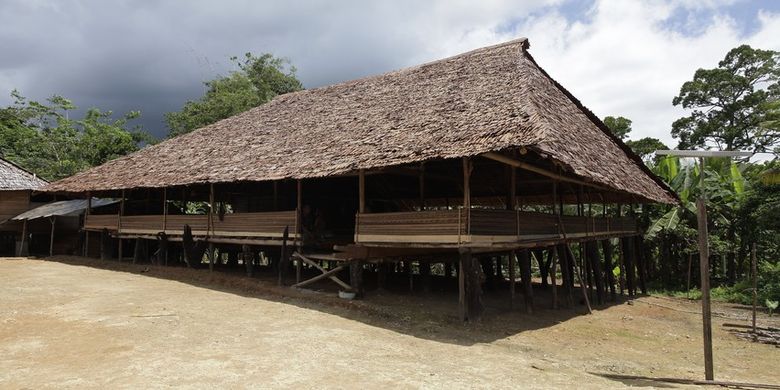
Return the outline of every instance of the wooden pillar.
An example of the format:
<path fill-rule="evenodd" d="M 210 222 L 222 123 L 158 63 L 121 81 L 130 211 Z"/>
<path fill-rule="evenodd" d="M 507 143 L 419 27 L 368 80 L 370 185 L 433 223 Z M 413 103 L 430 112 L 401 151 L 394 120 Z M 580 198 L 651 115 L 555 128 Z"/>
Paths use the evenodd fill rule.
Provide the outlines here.
<path fill-rule="evenodd" d="M 589 297 L 588 296 L 583 278 L 583 274 L 579 271 L 581 271 L 578 266 L 574 268 L 573 273 L 577 276 L 579 280 L 578 280 L 583 298 L 589 313 L 592 313 Z M 568 251 L 572 264 L 576 264 L 573 253 L 569 245 L 566 245 L 566 250 Z"/>
<path fill-rule="evenodd" d="M 359 213 L 365 213 L 366 206 L 365 191 L 365 170 L 360 169 L 358 173 L 359 201 Z"/>
<path fill-rule="evenodd" d="M 167 197 L 167 187 L 165 187 L 163 191 L 163 222 L 162 230 L 164 233 L 167 229 L 168 204 Z M 167 257 L 166 260 L 166 266 L 167 264 Z M 166 252 L 166 257 L 167 255 L 167 250 Z"/>
<path fill-rule="evenodd" d="M 140 262 L 142 255 L 141 253 L 142 249 L 142 245 L 143 239 L 139 238 L 137 238 L 136 237 L 134 246 L 132 264 L 135 264 L 139 262 Z"/>
<path fill-rule="evenodd" d="M 353 260 L 350 264 L 350 284 L 352 291 L 356 294 L 356 298 L 362 298 L 364 294 L 363 277 L 363 261 L 359 260 Z"/>
<path fill-rule="evenodd" d="M 557 262 L 560 257 L 556 245 L 549 248 L 550 254 L 550 271 L 552 299 L 552 309 L 558 309 L 557 284 Z"/>
<path fill-rule="evenodd" d="M 519 262 L 521 274 L 521 278 L 524 292 L 525 309 L 528 314 L 533 314 L 533 293 L 531 277 L 531 259 L 529 251 L 530 250 L 524 249 L 519 252 Z"/>
<path fill-rule="evenodd" d="M 516 173 L 516 169 L 513 165 L 508 168 L 508 175 L 509 175 L 506 204 L 506 210 L 515 210 L 516 208 Z"/>
<path fill-rule="evenodd" d="M 560 265 L 561 275 L 562 281 L 561 286 L 567 308 L 573 306 L 572 283 L 572 277 L 570 264 L 573 259 L 568 254 L 567 244 L 558 244 L 557 249 L 558 261 Z"/>
<path fill-rule="evenodd" d="M 50 219 L 51 224 L 50 241 L 49 256 L 53 256 L 54 241 L 55 229 L 56 220 L 56 216 L 51 216 Z"/>
<path fill-rule="evenodd" d="M 108 230 L 105 228 L 101 230 L 100 239 L 100 261 L 104 261 L 111 256 L 108 249 L 109 247 L 108 243 L 110 239 L 109 235 Z"/>
<path fill-rule="evenodd" d="M 510 306 L 513 311 L 515 308 L 515 299 L 516 291 L 515 293 L 516 277 L 516 264 L 517 260 L 516 256 L 516 252 L 514 250 L 510 252 L 509 259 L 509 265 L 508 263 L 509 271 L 509 279 L 510 301 Z"/>
<path fill-rule="evenodd" d="M 387 276 L 388 264 L 383 261 L 385 260 L 381 259 L 376 263 L 377 269 L 377 286 L 379 290 L 384 290 L 386 287 Z"/>
<path fill-rule="evenodd" d="M 631 237 L 622 237 L 621 240 L 621 250 L 623 257 L 626 276 L 626 288 L 628 291 L 628 295 L 632 298 L 635 294 L 635 271 L 633 257 L 633 246 L 631 242 Z"/>
<path fill-rule="evenodd" d="M 611 239 L 606 239 L 602 241 L 602 248 L 604 256 L 604 260 L 606 279 L 607 286 L 610 292 L 610 300 L 614 302 L 616 300 L 615 277 L 613 270 L 614 266 L 612 262 L 613 253 Z"/>
<path fill-rule="evenodd" d="M 209 241 L 208 246 L 208 251 L 209 267 L 209 271 L 213 271 L 215 264 L 215 248 L 213 243 Z"/>
<path fill-rule="evenodd" d="M 91 212 L 92 197 L 90 192 L 87 192 L 87 205 L 85 210 L 84 219 L 85 226 Z M 89 231 L 85 229 L 84 232 L 85 235 L 83 257 L 88 257 L 89 253 L 89 235 L 90 237 Z"/>
<path fill-rule="evenodd" d="M 283 234 L 281 249 L 280 258 L 278 265 L 278 285 L 281 286 L 285 283 L 286 276 L 288 271 L 290 255 L 290 251 L 288 247 L 289 233 L 289 229 L 290 228 L 286 227 Z M 300 215 L 300 211 L 298 214 Z M 246 262 L 246 258 L 244 261 Z"/>
<path fill-rule="evenodd" d="M 118 246 L 118 259 L 121 263 L 123 256 L 123 242 L 121 236 L 122 221 L 122 217 L 124 213 L 125 197 L 125 191 L 123 188 L 121 191 L 120 206 L 118 218 L 117 236 Z"/>
<path fill-rule="evenodd" d="M 549 274 L 549 270 L 552 262 L 553 256 L 551 249 L 547 251 L 546 262 L 545 259 L 544 249 L 537 249 L 532 252 L 536 258 L 539 266 L 539 270 L 541 279 L 541 288 L 546 289 L 549 285 L 548 280 Z"/>
<path fill-rule="evenodd" d="M 158 248 L 156 257 L 156 261 L 157 265 L 167 265 L 168 259 L 169 243 L 167 234 L 163 231 L 157 235 L 158 239 Z"/>
<path fill-rule="evenodd" d="M 470 262 L 470 251 L 467 249 L 461 249 L 458 264 L 458 275 L 459 297 L 459 316 L 462 321 L 466 321 L 468 317 L 467 318 L 466 299 L 466 279 L 465 275 L 467 266 L 466 261 Z"/>
<path fill-rule="evenodd" d="M 471 250 L 467 248 L 460 248 L 460 282 L 462 287 L 461 294 L 463 298 L 462 312 L 461 319 L 471 321 L 480 321 L 483 310 L 481 287 L 480 265 L 477 259 L 471 255 Z"/>
<path fill-rule="evenodd" d="M 596 297 L 599 305 L 603 304 L 605 300 L 605 295 L 603 277 L 602 269 L 596 241 L 590 241 L 586 243 L 586 254 L 593 273 L 596 290 Z"/>
<path fill-rule="evenodd" d="M 425 164 L 424 162 L 420 164 L 419 187 L 420 205 L 420 209 L 421 211 L 425 209 Z"/>
<path fill-rule="evenodd" d="M 303 239 L 302 234 L 303 230 L 302 223 L 302 191 L 303 189 L 302 184 L 302 180 L 298 179 L 296 183 L 296 228 L 294 233 L 298 235 L 295 241 L 298 245 L 302 245 L 302 241 Z"/>
<path fill-rule="evenodd" d="M 20 244 L 20 246 L 17 255 L 19 257 L 26 256 L 28 251 L 25 250 L 25 247 L 27 235 L 27 224 L 28 220 L 24 218 L 23 222 L 21 239 Z"/>
<path fill-rule="evenodd" d="M 646 259 L 644 258 L 643 245 L 643 236 L 635 236 L 632 240 L 634 244 L 633 249 L 634 253 L 634 257 L 638 271 L 639 281 L 639 288 L 642 294 L 647 295 L 646 278 Z"/>
<path fill-rule="evenodd" d="M 253 258 L 254 256 L 250 246 L 246 244 L 242 244 L 242 258 L 246 272 L 247 277 L 252 277 L 254 272 L 254 263 Z M 278 284 L 281 285 L 281 278 Z"/>
<path fill-rule="evenodd" d="M 429 293 L 431 290 L 431 263 L 428 261 L 421 261 L 417 264 L 419 264 L 419 268 L 422 281 L 423 289 L 423 293 Z"/>
<path fill-rule="evenodd" d="M 278 211 L 279 210 L 278 203 L 278 181 L 274 181 L 273 184 L 273 207 L 274 211 Z"/>
<path fill-rule="evenodd" d="M 464 157 L 463 160 L 463 208 L 467 211 L 470 209 L 471 202 L 470 193 L 470 176 L 473 169 L 472 163 L 468 157 Z M 466 213 L 467 219 L 469 214 Z"/>

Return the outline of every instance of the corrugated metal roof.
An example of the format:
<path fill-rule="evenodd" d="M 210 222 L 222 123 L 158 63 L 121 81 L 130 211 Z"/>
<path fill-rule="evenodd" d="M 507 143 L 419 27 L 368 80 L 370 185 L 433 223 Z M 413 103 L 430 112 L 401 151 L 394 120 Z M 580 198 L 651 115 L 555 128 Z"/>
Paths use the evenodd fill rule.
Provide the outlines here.
<path fill-rule="evenodd" d="M 86 210 L 88 203 L 86 199 L 78 199 L 74 200 L 59 201 L 46 204 L 25 212 L 15 217 L 10 220 L 28 220 L 47 217 L 56 216 L 76 215 L 80 214 Z M 92 198 L 92 208 L 99 207 L 119 202 L 119 199 L 104 199 Z"/>

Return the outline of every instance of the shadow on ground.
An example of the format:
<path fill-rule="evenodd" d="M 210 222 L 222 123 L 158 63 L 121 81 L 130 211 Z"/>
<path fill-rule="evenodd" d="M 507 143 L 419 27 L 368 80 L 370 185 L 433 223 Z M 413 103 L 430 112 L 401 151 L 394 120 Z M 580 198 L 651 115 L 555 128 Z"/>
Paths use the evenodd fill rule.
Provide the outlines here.
<path fill-rule="evenodd" d="M 158 266 L 71 256 L 56 256 L 43 259 L 75 266 L 84 266 L 119 272 L 125 272 L 184 283 L 194 286 L 242 296 L 289 304 L 338 316 L 382 328 L 424 339 L 460 345 L 471 345 L 479 343 L 488 343 L 527 331 L 550 327 L 587 313 L 586 307 L 582 304 L 580 290 L 576 287 L 573 294 L 575 303 L 571 308 L 551 309 L 552 298 L 549 289 L 543 290 L 540 285 L 534 285 L 534 314 L 526 314 L 520 287 L 518 284 L 515 309 L 511 309 L 508 284 L 504 283 L 490 287 L 486 286 L 483 297 L 485 308 L 482 321 L 475 323 L 462 323 L 458 318 L 457 278 L 433 277 L 431 291 L 423 292 L 419 282 L 413 281 L 414 291 L 410 292 L 408 275 L 399 275 L 395 278 L 388 277 L 387 290 L 378 290 L 367 280 L 367 291 L 364 299 L 351 301 L 338 298 L 336 286 L 327 280 L 311 285 L 311 290 L 277 286 L 276 275 L 268 270 L 260 271 L 255 277 L 247 277 L 242 269 L 222 266 L 211 273 L 208 269 L 191 269 L 173 266 Z M 613 305 L 626 303 L 629 298 L 619 295 L 616 301 L 594 306 L 594 310 L 603 310 Z M 562 297 L 560 287 L 557 294 Z M 367 274 L 366 279 L 372 278 Z"/>

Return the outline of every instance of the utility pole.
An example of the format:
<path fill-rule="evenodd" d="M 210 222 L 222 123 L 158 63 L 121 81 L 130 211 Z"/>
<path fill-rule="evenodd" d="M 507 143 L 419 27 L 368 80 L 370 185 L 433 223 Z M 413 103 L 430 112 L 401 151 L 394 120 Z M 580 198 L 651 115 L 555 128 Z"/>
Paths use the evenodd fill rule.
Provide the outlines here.
<path fill-rule="evenodd" d="M 704 179 L 705 157 L 745 157 L 752 156 L 753 152 L 727 151 L 706 151 L 684 150 L 657 150 L 655 155 L 664 155 L 682 157 L 691 157 L 698 158 L 700 166 L 700 195 L 697 201 L 698 245 L 700 261 L 701 289 L 704 352 L 705 374 L 705 380 L 714 381 L 714 374 L 712 344 L 712 334 L 710 288 L 709 255 L 706 198 L 706 193 L 704 189 Z"/>

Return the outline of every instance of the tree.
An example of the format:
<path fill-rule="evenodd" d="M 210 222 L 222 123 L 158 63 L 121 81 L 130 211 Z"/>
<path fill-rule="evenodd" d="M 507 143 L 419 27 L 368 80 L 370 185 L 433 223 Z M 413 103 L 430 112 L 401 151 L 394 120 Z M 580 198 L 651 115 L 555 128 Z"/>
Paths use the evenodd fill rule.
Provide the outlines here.
<path fill-rule="evenodd" d="M 619 138 L 647 163 L 649 162 L 648 160 L 656 150 L 669 148 L 657 138 L 647 137 L 636 140 L 627 140 L 632 130 L 632 120 L 621 116 L 616 117 L 610 116 L 606 116 L 603 121 L 613 134 Z"/>
<path fill-rule="evenodd" d="M 729 51 L 715 69 L 700 69 L 696 71 L 692 80 L 684 83 L 678 96 L 673 99 L 673 104 L 693 111 L 690 115 L 676 120 L 672 126 L 672 135 L 680 139 L 679 148 L 715 147 L 721 150 L 771 151 L 780 141 L 780 130 L 760 127 L 766 120 L 769 109 L 767 102 L 777 97 L 780 90 L 777 80 L 780 76 L 779 55 L 776 51 L 755 49 L 745 44 Z"/>
<path fill-rule="evenodd" d="M 231 58 L 239 69 L 226 76 L 205 82 L 206 90 L 205 94 L 197 100 L 186 102 L 181 111 L 166 114 L 165 119 L 169 129 L 169 137 L 180 135 L 229 117 L 265 103 L 279 95 L 304 89 L 301 83 L 297 78 L 295 67 L 290 65 L 288 60 L 276 57 L 267 53 L 258 57 L 246 52 L 244 59 L 240 60 L 236 57 Z"/>
<path fill-rule="evenodd" d="M 632 130 L 632 121 L 624 117 L 620 116 L 618 117 L 606 116 L 603 121 L 606 126 L 611 130 L 613 134 L 622 140 L 625 140 L 628 136 L 628 135 Z"/>
<path fill-rule="evenodd" d="M 14 105 L 0 109 L 0 155 L 10 160 L 48 180 L 55 180 L 69 176 L 93 166 L 102 164 L 110 160 L 137 150 L 140 144 L 152 142 L 151 138 L 138 127 L 128 128 L 128 121 L 136 118 L 140 115 L 137 111 L 133 111 L 116 120 L 110 111 L 104 112 L 96 108 L 88 109 L 83 118 L 75 120 L 70 118 L 69 112 L 77 108 L 70 100 L 55 94 L 44 103 L 28 100 L 13 90 Z"/>

